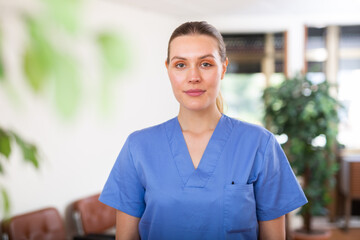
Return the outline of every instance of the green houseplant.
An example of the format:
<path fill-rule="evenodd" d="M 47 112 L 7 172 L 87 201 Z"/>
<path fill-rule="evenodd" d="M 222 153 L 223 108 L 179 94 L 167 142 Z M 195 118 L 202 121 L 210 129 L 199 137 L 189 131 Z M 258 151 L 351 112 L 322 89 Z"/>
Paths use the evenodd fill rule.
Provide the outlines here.
<path fill-rule="evenodd" d="M 303 184 L 303 188 L 309 202 L 301 208 L 300 214 L 303 218 L 304 225 L 301 231 L 309 234 L 316 233 L 311 224 L 313 216 L 322 215 L 326 214 L 326 207 L 330 201 L 330 190 L 335 184 L 335 174 L 337 170 L 336 157 L 335 151 L 337 130 L 337 125 L 339 121 L 337 111 L 340 105 L 338 101 L 330 95 L 330 86 L 327 81 L 317 84 L 313 83 L 304 76 L 298 75 L 296 77 L 286 80 L 278 86 L 265 88 L 263 97 L 265 105 L 265 121 L 267 126 L 273 133 L 284 136 L 287 141 L 282 145 L 296 175 L 302 178 Z"/>

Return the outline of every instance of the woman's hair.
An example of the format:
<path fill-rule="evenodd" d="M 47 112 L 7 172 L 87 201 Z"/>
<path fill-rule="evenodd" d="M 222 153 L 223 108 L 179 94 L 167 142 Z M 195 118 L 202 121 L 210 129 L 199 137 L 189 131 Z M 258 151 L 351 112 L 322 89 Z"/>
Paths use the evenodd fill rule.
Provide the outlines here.
<path fill-rule="evenodd" d="M 205 21 L 198 21 L 194 22 L 188 22 L 184 23 L 175 29 L 172 34 L 170 38 L 168 43 L 167 56 L 167 63 L 169 63 L 170 43 L 171 45 L 172 40 L 178 37 L 188 35 L 205 35 L 209 36 L 213 38 L 217 41 L 219 54 L 222 62 L 226 62 L 226 49 L 225 44 L 223 40 L 223 38 L 219 31 L 213 26 L 209 24 Z M 220 91 L 216 99 L 216 105 L 218 109 L 222 114 L 223 112 L 223 99 L 221 94 Z"/>

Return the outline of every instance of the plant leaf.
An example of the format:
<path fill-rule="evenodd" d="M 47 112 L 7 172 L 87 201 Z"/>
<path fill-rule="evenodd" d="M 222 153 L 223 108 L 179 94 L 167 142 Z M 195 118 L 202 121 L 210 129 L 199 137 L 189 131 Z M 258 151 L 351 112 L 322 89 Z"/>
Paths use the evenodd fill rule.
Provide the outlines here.
<path fill-rule="evenodd" d="M 11 151 L 10 137 L 5 131 L 0 128 L 0 154 L 4 155 L 7 159 L 9 158 Z"/>
<path fill-rule="evenodd" d="M 70 117 L 74 115 L 78 107 L 80 101 L 81 87 L 79 78 L 80 78 L 77 68 L 77 62 L 69 55 L 58 53 L 56 59 L 55 63 L 54 68 L 53 78 L 55 86 L 55 102 L 58 109 L 62 115 L 66 117 Z"/>
<path fill-rule="evenodd" d="M 6 218 L 9 215 L 10 211 L 11 204 L 10 203 L 10 199 L 6 190 L 4 187 L 0 186 L 1 193 L 1 197 L 2 207 L 4 211 L 2 212 L 4 212 L 4 216 L 2 217 Z"/>
<path fill-rule="evenodd" d="M 97 41 L 103 61 L 103 67 L 106 75 L 110 75 L 111 76 L 115 75 L 124 70 L 128 67 L 130 55 L 128 51 L 128 47 L 125 42 L 123 38 L 116 34 L 108 32 L 102 32 L 97 37 Z"/>
<path fill-rule="evenodd" d="M 32 144 L 26 142 L 22 139 L 16 134 L 12 132 L 16 142 L 20 148 L 21 149 L 24 160 L 31 163 L 35 168 L 38 168 L 39 166 L 38 152 L 36 146 L 35 146 Z"/>
<path fill-rule="evenodd" d="M 25 51 L 24 57 L 23 60 L 23 64 L 24 72 L 27 78 L 28 82 L 34 91 L 37 92 L 41 89 L 44 84 L 47 73 L 45 67 L 40 63 L 43 62 L 39 59 L 39 55 L 37 50 L 30 46 L 28 46 Z"/>
<path fill-rule="evenodd" d="M 43 0 L 47 7 L 48 18 L 52 20 L 56 25 L 61 27 L 69 33 L 74 34 L 79 31 L 80 27 L 80 16 L 81 18 L 80 11 L 83 4 L 83 0 Z"/>
<path fill-rule="evenodd" d="M 3 63 L 1 55 L 1 50 L 0 52 L 0 80 L 1 82 L 4 78 L 4 70 Z"/>
<path fill-rule="evenodd" d="M 43 88 L 45 84 L 53 66 L 54 50 L 46 36 L 45 30 L 40 20 L 28 17 L 24 18 L 30 39 L 28 44 L 26 47 L 23 59 L 23 67 L 26 78 L 28 82 L 35 92 L 37 92 Z"/>

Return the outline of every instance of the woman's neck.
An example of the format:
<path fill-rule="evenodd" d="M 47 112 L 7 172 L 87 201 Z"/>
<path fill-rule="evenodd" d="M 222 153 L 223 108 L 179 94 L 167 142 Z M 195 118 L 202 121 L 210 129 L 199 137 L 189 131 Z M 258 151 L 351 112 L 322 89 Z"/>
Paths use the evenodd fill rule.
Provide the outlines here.
<path fill-rule="evenodd" d="M 195 133 L 199 133 L 210 130 L 214 130 L 216 127 L 218 122 L 222 115 L 215 106 L 215 108 L 209 110 L 208 108 L 206 111 L 192 111 L 180 107 L 178 118 L 182 131 L 186 131 Z"/>

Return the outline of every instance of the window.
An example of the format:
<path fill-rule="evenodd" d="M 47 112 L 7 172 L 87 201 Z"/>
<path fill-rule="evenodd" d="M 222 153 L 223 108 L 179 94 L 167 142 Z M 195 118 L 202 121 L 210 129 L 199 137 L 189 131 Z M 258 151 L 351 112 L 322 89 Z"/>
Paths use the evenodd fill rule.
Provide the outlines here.
<path fill-rule="evenodd" d="M 359 109 L 360 101 L 360 95 L 358 92 L 360 88 L 360 25 L 355 25 L 351 26 L 331 26 L 319 28 L 311 27 L 307 27 L 307 33 L 305 59 L 305 65 L 308 78 L 315 82 L 320 82 L 326 79 L 330 82 L 337 86 L 335 91 L 338 98 L 345 107 L 339 114 L 340 119 L 338 139 L 340 143 L 344 144 L 346 149 L 360 149 L 360 141 L 357 141 L 360 135 L 360 113 Z"/>
<path fill-rule="evenodd" d="M 227 107 L 227 114 L 239 119 L 253 123 L 262 124 L 264 111 L 262 96 L 264 88 L 272 84 L 278 83 L 285 79 L 286 65 L 286 33 L 264 33 L 262 34 L 223 34 L 224 40 L 226 45 L 229 62 L 227 73 L 223 82 L 221 90 Z"/>
<path fill-rule="evenodd" d="M 325 67 L 326 61 L 328 56 L 326 47 L 327 29 L 326 27 L 321 28 L 309 27 L 306 32 L 307 32 L 306 50 L 305 55 L 306 60 L 305 63 L 306 74 L 308 78 L 314 82 L 320 82 L 326 80 L 325 73 Z"/>
<path fill-rule="evenodd" d="M 338 97 L 345 107 L 345 111 L 340 115 L 341 119 L 341 123 L 339 127 L 339 141 L 345 145 L 349 149 L 360 149 L 360 141 L 358 141 L 360 134 L 360 113 L 359 109 L 360 103 L 360 96 L 359 92 L 360 88 L 360 26 L 344 26 L 340 27 L 339 52 L 339 65 L 337 78 L 338 80 Z"/>

